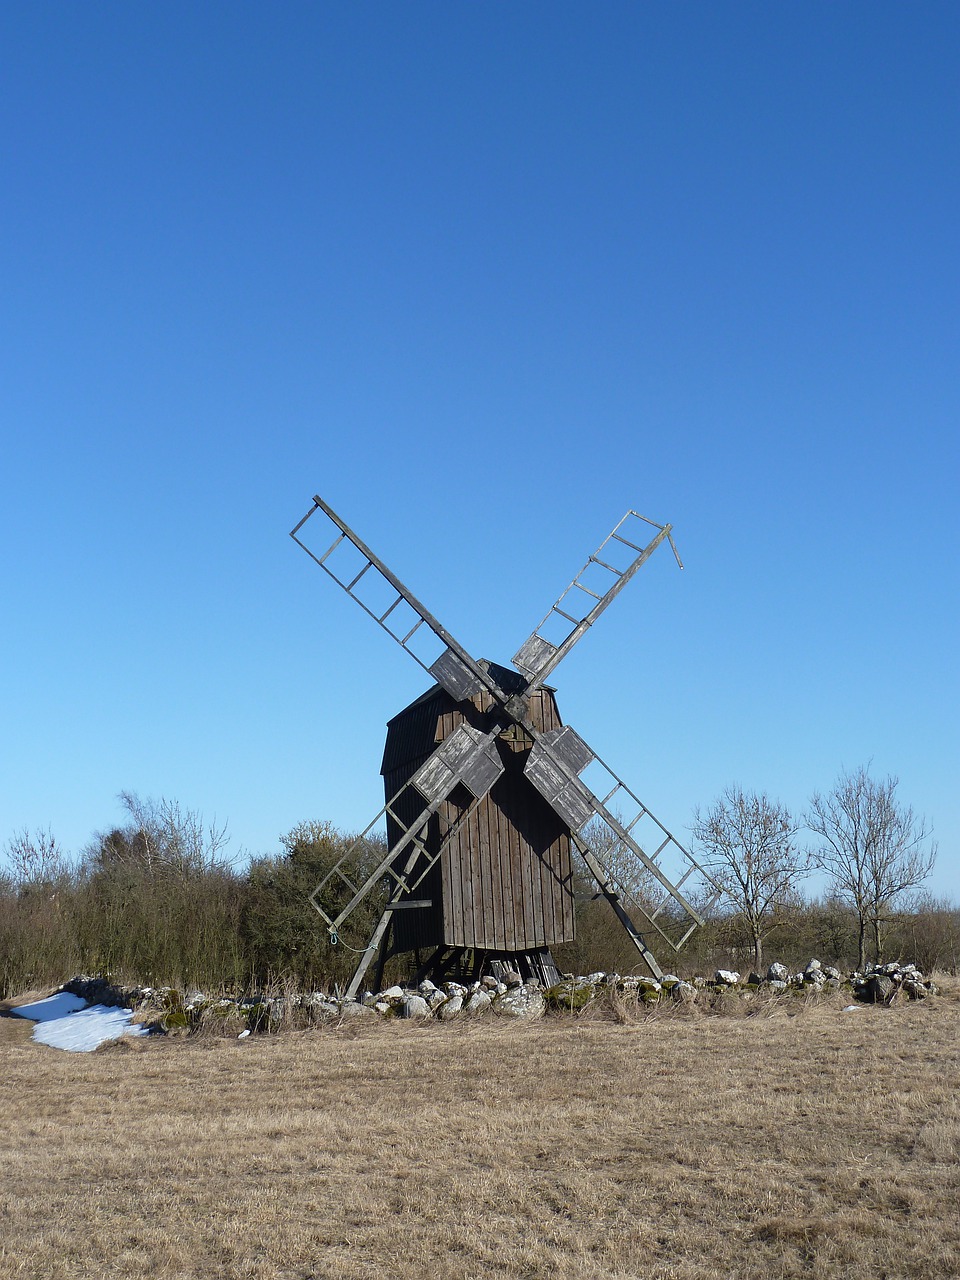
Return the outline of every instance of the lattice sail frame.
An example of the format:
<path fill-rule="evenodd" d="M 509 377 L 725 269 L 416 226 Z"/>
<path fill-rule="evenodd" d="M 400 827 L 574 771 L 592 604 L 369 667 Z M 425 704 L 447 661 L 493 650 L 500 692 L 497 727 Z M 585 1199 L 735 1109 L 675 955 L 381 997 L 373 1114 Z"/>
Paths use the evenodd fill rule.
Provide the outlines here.
<path fill-rule="evenodd" d="M 630 509 L 586 562 L 514 656 L 512 662 L 529 681 L 528 693 L 540 687 L 556 667 L 665 539 L 670 543 L 679 567 L 683 566 L 672 538 L 671 526 L 663 526 Z M 625 536 L 643 523 L 659 531 L 646 546 L 639 545 Z M 555 641 L 546 637 L 545 630 L 559 621 L 560 632 Z M 636 554 L 622 565 L 623 548 Z M 605 588 L 602 592 L 593 589 L 601 586 Z M 622 564 L 614 563 L 619 555 Z"/>
<path fill-rule="evenodd" d="M 504 722 L 487 735 L 463 725 L 443 742 L 402 789 L 379 812 L 309 897 L 335 941 L 344 922 L 378 882 L 387 879 L 391 899 L 362 957 L 350 989 L 354 992 L 384 933 L 399 897 L 413 892 L 440 857 L 445 846 L 504 772 L 494 742 L 508 722 L 520 724 L 534 743 L 523 773 L 569 828 L 574 843 L 599 888 L 652 971 L 660 976 L 660 968 L 624 904 L 643 917 L 673 950 L 679 950 L 722 891 L 705 869 L 569 725 L 543 733 L 530 723 L 525 698 L 537 690 L 663 541 L 668 541 L 682 569 L 670 527 L 629 510 L 560 596 L 515 655 L 513 662 L 527 683 L 522 695 L 505 692 L 485 665 L 477 661 L 319 496 L 290 534 L 300 547 L 458 703 L 485 688 L 504 713 Z M 338 530 L 332 543 L 319 555 L 300 536 L 305 524 L 320 511 Z M 370 871 L 371 835 L 390 816 L 403 834 Z M 628 852 L 659 892 L 655 900 L 638 892 L 614 866 Z M 681 887 L 696 874 L 710 886 L 713 896 L 702 911 L 695 908 Z M 441 816 L 441 808 L 462 783 L 472 797 L 453 820 Z M 411 792 L 425 803 L 412 823 L 401 822 L 396 813 Z M 613 784 L 600 799 L 580 776 L 588 766 Z M 658 845 L 650 853 L 634 835 L 641 823 L 653 828 Z M 670 879 L 657 864 L 664 854 L 673 855 L 682 872 L 677 880 Z M 645 546 L 633 540 L 641 523 L 658 531 Z M 427 847 L 427 827 L 435 819 L 441 824 L 439 841 Z M 342 548 L 353 558 L 349 569 L 338 573 L 336 555 Z M 618 811 L 628 802 L 635 815 L 625 822 Z"/>
<path fill-rule="evenodd" d="M 444 843 L 458 830 L 470 812 L 505 770 L 495 749 L 496 732 L 485 735 L 465 723 L 445 739 L 400 791 L 385 805 L 319 883 L 309 899 L 334 935 L 352 912 L 382 878 L 392 882 L 391 897 L 415 890 L 440 856 Z M 379 830 L 386 817 L 392 819 L 404 832 L 372 871 L 366 868 L 366 857 L 371 849 L 370 833 Z M 444 803 L 461 783 L 473 797 L 452 822 L 443 815 Z M 413 793 L 427 803 L 409 826 L 399 816 L 406 798 Z M 426 844 L 428 824 L 436 817 L 441 824 L 439 845 L 432 850 Z M 349 874 L 354 867 L 364 867 L 364 882 L 356 884 Z M 400 856 L 409 850 L 410 855 L 400 871 L 397 867 Z M 342 885 L 350 896 L 342 903 Z"/>

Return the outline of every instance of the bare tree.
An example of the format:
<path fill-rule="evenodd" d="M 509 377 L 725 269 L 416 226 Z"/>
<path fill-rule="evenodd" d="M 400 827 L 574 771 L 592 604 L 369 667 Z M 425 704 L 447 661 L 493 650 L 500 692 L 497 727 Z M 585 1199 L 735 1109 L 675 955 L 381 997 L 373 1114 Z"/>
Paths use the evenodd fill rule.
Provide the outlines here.
<path fill-rule="evenodd" d="M 587 825 L 583 833 L 585 842 L 617 884 L 640 906 L 650 907 L 662 898 L 664 892 L 660 882 L 605 820 L 595 817 Z M 620 825 L 625 825 L 627 820 L 619 810 L 613 810 L 613 816 Z M 589 891 L 592 895 L 596 887 L 591 878 Z"/>
<path fill-rule="evenodd" d="M 852 905 L 859 922 L 859 968 L 866 964 L 866 941 L 868 930 L 872 932 L 875 960 L 881 961 L 883 948 L 883 929 L 900 897 L 926 880 L 935 863 L 937 848 L 925 819 L 899 803 L 895 793 L 900 780 L 893 776 L 874 781 L 867 766 L 841 773 L 832 791 L 828 795 L 814 794 L 805 823 L 820 841 L 814 855 L 816 863 L 829 876 L 836 894 Z"/>
<path fill-rule="evenodd" d="M 25 828 L 9 839 L 5 847 L 5 853 L 12 867 L 14 883 L 22 890 L 55 885 L 63 881 L 69 872 L 68 862 L 57 840 L 49 830 L 39 830 L 34 833 Z"/>
<path fill-rule="evenodd" d="M 127 826 L 96 837 L 90 853 L 93 864 L 100 867 L 121 866 L 148 876 L 172 876 L 185 879 L 211 871 L 228 869 L 230 862 L 225 853 L 229 840 L 226 825 L 206 824 L 198 811 L 182 808 L 178 802 L 163 798 L 142 800 L 136 793 L 120 792 L 119 800 L 132 820 Z"/>
<path fill-rule="evenodd" d="M 707 811 L 694 810 L 693 834 L 704 867 L 733 902 L 747 929 L 753 947 L 755 968 L 761 967 L 764 938 L 782 922 L 784 909 L 796 900 L 796 884 L 810 869 L 810 857 L 794 843 L 798 827 L 786 807 L 762 794 L 748 793 L 735 785 L 727 788 Z"/>

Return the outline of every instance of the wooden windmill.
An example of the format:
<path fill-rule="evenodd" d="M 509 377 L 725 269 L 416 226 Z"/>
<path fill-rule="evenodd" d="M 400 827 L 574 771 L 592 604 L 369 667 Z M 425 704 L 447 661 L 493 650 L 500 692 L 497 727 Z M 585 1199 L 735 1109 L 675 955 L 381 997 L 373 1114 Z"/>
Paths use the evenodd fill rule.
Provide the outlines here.
<path fill-rule="evenodd" d="M 437 683 L 389 722 L 382 769 L 387 803 L 310 896 L 335 942 L 355 908 L 378 886 L 388 885 L 388 901 L 361 955 L 347 994 L 356 995 L 372 960 L 379 955 L 378 981 L 387 955 L 414 950 L 429 957 L 419 966 L 418 978 L 500 964 L 549 982 L 559 977 L 548 948 L 574 939 L 573 863 L 578 856 L 655 977 L 663 976 L 647 938 L 677 951 L 702 920 L 683 888 L 696 872 L 709 879 L 687 851 L 571 727 L 562 724 L 548 677 L 662 542 L 668 541 L 682 569 L 670 529 L 629 510 L 511 659 L 515 670 L 473 658 L 320 497 L 290 535 Z M 386 825 L 386 849 L 376 840 Z"/>

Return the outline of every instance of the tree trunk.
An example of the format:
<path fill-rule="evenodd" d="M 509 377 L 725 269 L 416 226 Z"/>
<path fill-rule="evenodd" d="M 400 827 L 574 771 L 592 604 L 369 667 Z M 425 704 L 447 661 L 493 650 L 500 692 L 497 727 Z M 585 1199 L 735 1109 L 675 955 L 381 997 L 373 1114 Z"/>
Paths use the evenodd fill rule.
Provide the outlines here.
<path fill-rule="evenodd" d="M 755 971 L 759 974 L 761 970 L 762 960 L 762 938 L 758 933 L 754 932 L 753 937 L 754 965 Z"/>
<path fill-rule="evenodd" d="M 874 937 L 875 961 L 878 964 L 882 962 L 883 938 L 882 920 L 876 915 L 872 921 L 872 929 Z"/>
<path fill-rule="evenodd" d="M 862 972 L 866 966 L 866 934 L 867 924 L 865 916 L 858 913 L 859 932 L 858 935 L 858 971 Z"/>

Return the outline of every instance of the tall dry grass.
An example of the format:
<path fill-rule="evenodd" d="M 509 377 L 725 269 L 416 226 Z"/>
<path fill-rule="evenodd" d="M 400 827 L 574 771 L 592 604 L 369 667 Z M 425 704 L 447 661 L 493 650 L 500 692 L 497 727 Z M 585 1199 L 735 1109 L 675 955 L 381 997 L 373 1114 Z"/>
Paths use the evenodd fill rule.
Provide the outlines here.
<path fill-rule="evenodd" d="M 960 999 L 955 989 L 936 1001 L 843 1012 L 842 1003 L 766 1004 L 756 1016 L 712 1016 L 689 1011 L 608 1021 L 566 1018 L 533 1023 L 347 1023 L 339 1028 L 249 1039 L 137 1040 L 89 1055 L 71 1055 L 34 1045 L 26 1028 L 0 1018 L 0 1070 L 4 1103 L 0 1156 L 0 1273 L 5 1277 L 179 1277 L 470 1280 L 474 1277 L 679 1280 L 930 1278 L 960 1275 Z"/>

